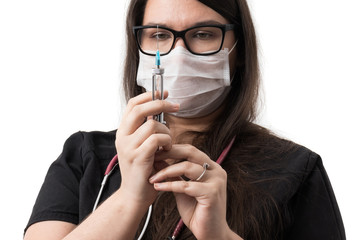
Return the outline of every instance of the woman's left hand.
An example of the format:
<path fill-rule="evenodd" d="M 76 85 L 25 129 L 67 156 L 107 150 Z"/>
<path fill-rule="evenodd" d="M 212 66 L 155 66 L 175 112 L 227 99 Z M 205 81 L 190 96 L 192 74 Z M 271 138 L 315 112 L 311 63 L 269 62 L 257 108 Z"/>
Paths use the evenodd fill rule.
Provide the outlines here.
<path fill-rule="evenodd" d="M 226 171 L 218 164 L 210 159 L 206 154 L 191 145 L 185 144 L 176 144 L 172 146 L 171 150 L 158 152 L 155 157 L 155 161 L 161 161 L 169 159 L 176 160 L 185 160 L 167 167 L 158 172 L 150 178 L 150 182 L 157 191 L 170 191 L 175 194 L 178 210 L 185 225 L 190 229 L 197 239 L 227 239 L 234 234 L 228 226 L 226 219 L 226 197 L 227 175 Z M 204 162 L 210 165 L 207 169 L 203 177 L 198 181 L 195 180 L 201 175 L 204 170 L 203 166 Z M 188 181 L 180 180 L 182 175 L 192 180 Z"/>

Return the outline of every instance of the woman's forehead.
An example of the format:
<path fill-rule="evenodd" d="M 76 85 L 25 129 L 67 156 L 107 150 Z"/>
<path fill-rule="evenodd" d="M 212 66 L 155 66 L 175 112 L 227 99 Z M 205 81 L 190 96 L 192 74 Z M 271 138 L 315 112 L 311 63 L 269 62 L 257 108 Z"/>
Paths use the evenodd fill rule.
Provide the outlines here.
<path fill-rule="evenodd" d="M 145 10 L 143 21 L 142 25 L 152 25 L 157 24 L 169 27 L 175 30 L 182 30 L 193 26 L 198 23 L 203 22 L 212 22 L 222 24 L 228 23 L 228 21 L 218 13 L 212 9 L 207 6 L 196 0 L 148 0 Z"/>

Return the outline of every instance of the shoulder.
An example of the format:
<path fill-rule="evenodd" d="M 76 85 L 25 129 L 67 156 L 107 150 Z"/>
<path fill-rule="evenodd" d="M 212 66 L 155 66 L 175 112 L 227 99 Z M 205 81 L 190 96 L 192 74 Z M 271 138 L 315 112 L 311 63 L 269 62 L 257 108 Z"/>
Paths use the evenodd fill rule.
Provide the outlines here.
<path fill-rule="evenodd" d="M 303 146 L 278 136 L 265 129 L 260 128 L 238 137 L 230 156 L 230 162 L 227 167 L 228 169 L 237 169 L 236 173 L 231 170 L 229 172 L 235 174 L 234 178 L 240 178 L 251 184 L 254 184 L 275 197 L 280 202 L 288 201 L 301 187 L 309 178 L 314 171 L 321 173 L 325 172 L 321 158 L 318 154 Z"/>
<path fill-rule="evenodd" d="M 323 169 L 322 160 L 319 154 L 311 150 L 306 147 L 285 139 L 281 139 L 277 140 L 284 145 L 277 146 L 279 149 L 278 155 L 279 153 L 278 159 L 281 159 L 280 164 L 285 168 L 292 172 L 301 173 L 302 177 L 302 182 L 313 170 Z"/>
<path fill-rule="evenodd" d="M 287 168 L 293 170 L 299 170 L 306 171 L 310 170 L 315 166 L 317 162 L 321 162 L 320 156 L 316 153 L 309 149 L 290 140 L 281 137 L 264 128 L 254 125 L 256 126 L 236 137 L 236 140 L 232 152 L 233 157 L 238 158 L 238 161 L 245 166 L 258 167 L 264 169 L 272 169 Z"/>
<path fill-rule="evenodd" d="M 65 142 L 60 156 L 51 164 L 49 171 L 53 173 L 49 176 L 57 175 L 57 179 L 63 179 L 63 176 L 70 176 L 76 179 L 76 182 L 84 181 L 85 177 L 97 173 L 100 177 L 105 170 L 108 163 L 116 153 L 115 142 L 115 131 L 106 132 L 94 131 L 88 132 L 80 131 L 71 135 Z"/>
<path fill-rule="evenodd" d="M 115 142 L 116 130 L 107 132 L 97 131 L 89 131 L 91 132 L 80 131 L 73 134 L 67 139 L 65 143 L 63 152 L 73 151 L 77 151 L 81 156 L 85 156 L 90 153 L 95 153 L 100 158 L 108 158 L 114 156 L 116 153 L 115 146 Z"/>
<path fill-rule="evenodd" d="M 248 132 L 247 135 L 240 136 L 237 140 L 229 160 L 232 160 L 227 168 L 231 174 L 227 174 L 232 178 L 246 187 L 246 192 L 242 193 L 250 196 L 246 199 L 258 199 L 253 207 L 249 202 L 247 203 L 255 210 L 263 206 L 264 211 L 269 212 L 268 202 L 272 203 L 274 209 L 281 209 L 281 217 L 286 229 L 286 239 L 345 239 L 344 229 L 340 213 L 333 190 L 322 161 L 320 155 L 305 147 L 288 140 L 275 135 L 266 130 Z"/>
<path fill-rule="evenodd" d="M 107 132 L 94 131 L 92 132 L 78 132 L 71 135 L 65 142 L 63 150 L 58 158 L 51 164 L 34 206 L 32 214 L 27 226 L 40 221 L 55 220 L 77 224 L 85 218 L 92 210 L 93 205 L 107 165 L 116 153 L 115 142 L 115 131 Z M 110 179 L 115 183 L 106 188 L 104 196 L 109 196 L 111 193 L 120 183 L 119 176 L 114 179 Z"/>

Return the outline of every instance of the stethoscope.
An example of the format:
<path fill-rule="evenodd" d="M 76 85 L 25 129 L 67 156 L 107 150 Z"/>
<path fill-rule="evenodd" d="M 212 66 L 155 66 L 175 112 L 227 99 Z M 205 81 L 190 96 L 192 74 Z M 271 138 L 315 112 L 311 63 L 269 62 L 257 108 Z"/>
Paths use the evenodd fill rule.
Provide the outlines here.
<path fill-rule="evenodd" d="M 93 208 L 93 212 L 96 210 L 105 185 L 109 176 L 110 176 L 113 171 L 118 164 L 118 157 L 119 156 L 115 155 L 107 166 L 101 186 L 97 197 Z M 221 165 L 231 148 L 234 142 L 235 138 L 236 137 L 234 137 L 220 155 L 216 162 L 220 165 Z M 179 235 L 184 225 L 184 224 L 181 218 L 176 226 L 174 231 L 173 232 L 171 237 L 168 237 L 168 240 L 175 240 Z M 137 240 L 141 240 L 143 236 L 144 235 L 150 220 L 152 211 L 152 205 L 150 205 L 147 215 L 145 223 L 141 232 Z"/>

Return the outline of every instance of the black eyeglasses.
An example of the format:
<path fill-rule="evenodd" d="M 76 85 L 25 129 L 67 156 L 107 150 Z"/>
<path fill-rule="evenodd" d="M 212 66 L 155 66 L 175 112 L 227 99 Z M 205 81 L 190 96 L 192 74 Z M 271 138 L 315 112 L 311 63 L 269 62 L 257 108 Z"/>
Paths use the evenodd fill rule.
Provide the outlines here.
<path fill-rule="evenodd" d="M 141 52 L 148 55 L 155 56 L 157 50 L 159 49 L 160 55 L 166 55 L 172 50 L 178 37 L 182 38 L 187 48 L 192 54 L 199 55 L 210 55 L 219 52 L 222 48 L 226 32 L 235 28 L 235 24 L 225 24 L 223 25 L 207 25 L 195 26 L 182 31 L 176 31 L 170 28 L 155 26 L 134 26 L 133 29 L 137 44 Z"/>

